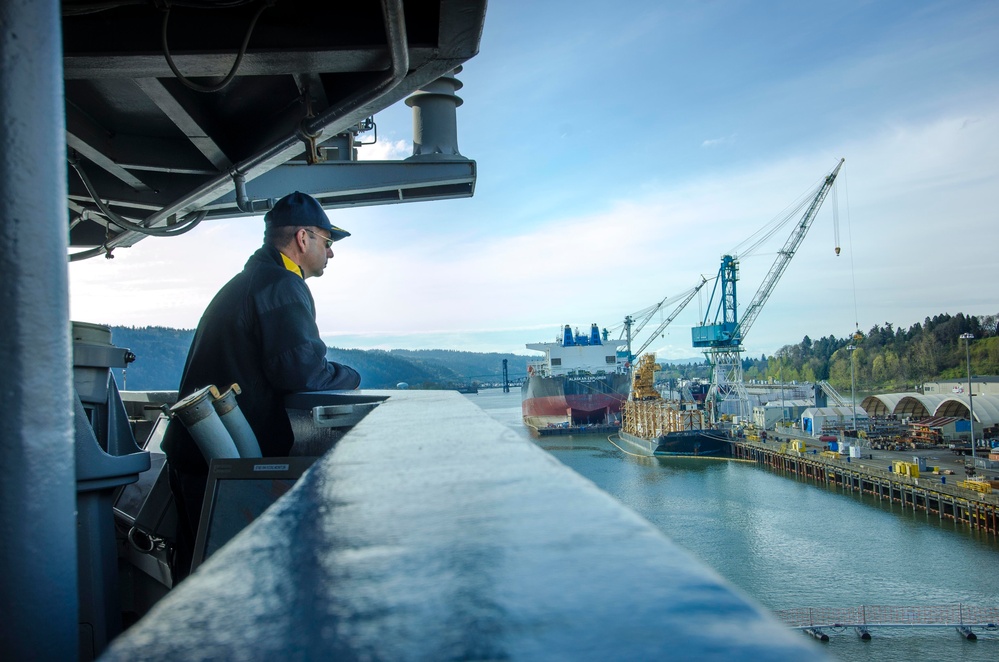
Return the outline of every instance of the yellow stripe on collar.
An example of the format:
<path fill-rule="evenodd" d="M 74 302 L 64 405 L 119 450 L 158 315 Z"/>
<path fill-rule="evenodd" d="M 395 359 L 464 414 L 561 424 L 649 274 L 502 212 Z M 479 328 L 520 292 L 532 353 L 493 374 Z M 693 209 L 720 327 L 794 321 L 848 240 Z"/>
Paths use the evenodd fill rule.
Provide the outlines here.
<path fill-rule="evenodd" d="M 283 263 L 286 269 L 294 273 L 300 277 L 304 279 L 303 273 L 300 267 L 284 254 L 280 253 Z"/>

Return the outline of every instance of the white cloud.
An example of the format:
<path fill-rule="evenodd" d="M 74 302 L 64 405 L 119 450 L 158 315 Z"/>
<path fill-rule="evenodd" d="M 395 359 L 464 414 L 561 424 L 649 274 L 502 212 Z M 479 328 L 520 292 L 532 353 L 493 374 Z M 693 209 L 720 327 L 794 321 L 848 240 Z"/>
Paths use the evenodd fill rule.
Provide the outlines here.
<path fill-rule="evenodd" d="M 895 127 L 839 147 L 835 152 L 807 154 L 757 165 L 746 172 L 719 172 L 651 192 L 639 199 L 619 200 L 590 215 L 557 218 L 515 235 L 483 237 L 491 219 L 516 212 L 516 207 L 477 212 L 472 204 L 465 211 L 480 231 L 415 234 L 405 245 L 387 250 L 378 237 L 358 240 L 337 257 L 336 276 L 313 285 L 321 305 L 321 328 L 352 333 L 436 333 L 443 329 L 489 330 L 497 327 L 596 323 L 616 326 L 624 315 L 693 286 L 700 274 L 714 275 L 720 256 L 751 234 L 830 170 L 840 154 L 847 156 L 839 194 L 843 256 L 835 257 L 832 238 L 832 198 L 828 200 L 750 335 L 747 349 L 755 355 L 801 339 L 801 335 L 847 334 L 858 320 L 862 327 L 888 319 L 906 325 L 965 301 L 965 312 L 985 313 L 996 307 L 990 288 L 991 248 L 985 238 L 993 236 L 992 187 L 998 173 L 991 155 L 999 145 L 999 116 L 979 113 L 971 123 L 964 117 L 945 118 L 922 126 Z M 789 230 L 767 254 L 741 261 L 740 301 L 747 306 Z M 674 324 L 688 327 L 699 318 L 696 300 Z M 677 348 L 689 342 L 671 328 Z M 678 357 L 693 354 L 677 349 Z"/>
<path fill-rule="evenodd" d="M 720 256 L 751 234 L 828 171 L 841 153 L 848 158 L 840 180 L 842 257 L 833 256 L 830 197 L 748 338 L 749 353 L 771 352 L 806 335 L 847 335 L 857 320 L 864 329 L 887 320 L 904 327 L 938 312 L 995 313 L 999 308 L 993 292 L 994 184 L 999 174 L 993 156 L 999 146 L 999 116 L 992 112 L 943 119 L 921 126 L 896 126 L 829 151 L 762 163 L 742 172 L 718 172 L 646 191 L 642 198 L 619 200 L 587 215 L 556 217 L 527 230 L 508 232 L 499 220 L 531 201 L 509 200 L 510 208 L 477 209 L 475 200 L 422 206 L 400 206 L 342 212 L 355 236 L 338 246 L 327 276 L 309 281 L 318 303 L 320 329 L 334 336 L 372 334 L 403 338 L 406 334 L 470 344 L 490 333 L 513 328 L 523 341 L 503 341 L 507 349 L 551 336 L 561 324 L 617 326 L 626 315 L 693 286 L 700 275 L 714 275 Z M 239 269 L 260 241 L 260 219 L 211 222 L 197 232 L 170 240 L 147 239 L 133 248 L 116 251 L 116 260 L 95 259 L 70 266 L 73 318 L 87 321 L 193 327 L 213 293 Z M 687 335 L 707 304 L 707 287 L 653 347 L 677 358 L 694 355 Z M 742 260 L 739 300 L 746 306 L 773 260 L 775 248 L 761 256 Z"/>
<path fill-rule="evenodd" d="M 701 144 L 702 147 L 709 148 L 720 146 L 733 143 L 735 140 L 735 134 L 729 136 L 704 140 Z"/>
<path fill-rule="evenodd" d="M 357 149 L 358 161 L 364 161 L 401 160 L 409 157 L 413 155 L 412 141 L 402 140 L 391 140 L 381 139 L 372 144 L 364 144 L 358 145 Z"/>

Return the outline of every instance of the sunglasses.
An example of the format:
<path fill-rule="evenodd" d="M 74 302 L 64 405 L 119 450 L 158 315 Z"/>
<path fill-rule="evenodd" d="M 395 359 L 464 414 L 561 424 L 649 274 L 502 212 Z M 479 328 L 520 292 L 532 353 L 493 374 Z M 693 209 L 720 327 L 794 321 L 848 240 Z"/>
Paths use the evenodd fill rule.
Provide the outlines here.
<path fill-rule="evenodd" d="M 325 247 L 328 249 L 332 248 L 334 241 L 334 239 L 326 237 L 318 233 L 313 231 L 306 228 L 302 228 L 307 232 L 321 239 L 325 243 Z"/>

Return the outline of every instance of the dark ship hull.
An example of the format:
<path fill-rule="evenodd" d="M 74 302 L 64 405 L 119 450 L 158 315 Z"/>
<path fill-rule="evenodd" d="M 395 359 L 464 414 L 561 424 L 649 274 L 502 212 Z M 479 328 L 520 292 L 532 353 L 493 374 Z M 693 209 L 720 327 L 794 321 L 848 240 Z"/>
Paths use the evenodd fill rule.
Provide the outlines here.
<path fill-rule="evenodd" d="M 727 457 L 731 455 L 731 447 L 727 438 L 713 430 L 682 430 L 665 434 L 653 439 L 646 439 L 621 431 L 620 438 L 630 446 L 645 455 L 666 456 L 688 456 Z"/>

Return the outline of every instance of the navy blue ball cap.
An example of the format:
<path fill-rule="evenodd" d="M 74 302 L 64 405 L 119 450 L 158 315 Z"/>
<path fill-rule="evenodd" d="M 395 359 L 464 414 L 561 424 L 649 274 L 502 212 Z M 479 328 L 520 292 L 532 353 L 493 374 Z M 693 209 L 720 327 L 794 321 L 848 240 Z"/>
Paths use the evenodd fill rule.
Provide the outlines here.
<path fill-rule="evenodd" d="M 318 201 L 310 195 L 296 191 L 283 197 L 277 201 L 273 207 L 264 217 L 265 222 L 277 227 L 288 226 L 312 226 L 327 230 L 334 241 L 349 237 L 350 233 L 331 224 L 325 212 Z"/>

